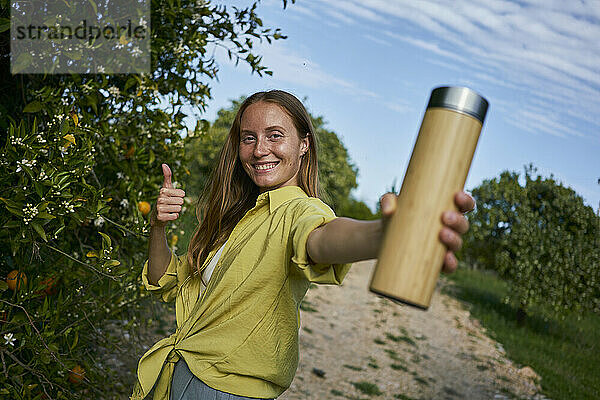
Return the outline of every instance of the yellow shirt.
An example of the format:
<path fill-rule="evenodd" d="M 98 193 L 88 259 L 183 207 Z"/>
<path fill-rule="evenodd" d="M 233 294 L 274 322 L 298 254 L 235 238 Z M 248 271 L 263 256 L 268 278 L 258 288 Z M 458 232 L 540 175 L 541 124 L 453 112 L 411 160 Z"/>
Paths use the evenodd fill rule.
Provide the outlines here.
<path fill-rule="evenodd" d="M 167 302 L 175 300 L 177 327 L 175 333 L 159 341 L 143 355 L 138 364 L 138 380 L 130 400 L 144 399 L 156 383 L 153 400 L 168 400 L 174 365 L 182 356 L 193 374 L 209 386 L 218 390 L 242 396 L 262 398 L 276 398 L 290 386 L 298 364 L 299 306 L 311 282 L 326 284 L 341 284 L 351 264 L 327 265 L 309 263 L 306 244 L 310 231 L 337 218 L 332 209 L 318 198 L 310 197 L 298 186 L 286 186 L 259 194 L 255 207 L 248 211 L 235 227 L 229 237 L 206 288 L 201 295 L 199 276 L 189 274 L 185 256 L 173 255 L 165 273 L 155 286 L 147 282 L 148 262 L 143 266 L 142 279 L 145 287 Z M 205 262 L 209 262 L 218 249 L 212 249 Z"/>

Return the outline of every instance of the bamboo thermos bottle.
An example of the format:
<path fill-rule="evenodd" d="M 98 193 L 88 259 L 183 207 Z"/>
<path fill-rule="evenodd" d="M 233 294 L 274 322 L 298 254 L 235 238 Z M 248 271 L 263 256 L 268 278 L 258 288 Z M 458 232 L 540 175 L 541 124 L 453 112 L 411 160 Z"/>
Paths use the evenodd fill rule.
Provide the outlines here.
<path fill-rule="evenodd" d="M 370 291 L 422 309 L 428 308 L 440 273 L 447 248 L 438 238 L 442 225 L 441 215 L 445 210 L 457 209 L 454 203 L 454 194 L 463 189 L 488 107 L 488 101 L 470 89 L 463 87 L 440 87 L 433 90 L 412 153 L 397 200 L 397 208 L 389 223 L 379 252 L 377 264 L 370 283 Z"/>

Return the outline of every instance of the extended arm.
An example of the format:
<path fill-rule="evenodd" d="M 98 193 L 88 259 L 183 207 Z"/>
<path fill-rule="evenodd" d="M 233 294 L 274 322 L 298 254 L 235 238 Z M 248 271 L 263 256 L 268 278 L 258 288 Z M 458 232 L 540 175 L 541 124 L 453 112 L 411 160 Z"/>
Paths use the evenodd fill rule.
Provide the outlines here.
<path fill-rule="evenodd" d="M 397 196 L 393 193 L 386 193 L 380 200 L 383 219 L 371 221 L 363 221 L 344 217 L 340 217 L 312 231 L 308 237 L 307 246 L 307 252 L 314 263 L 333 264 L 352 263 L 358 261 L 377 258 L 386 228 L 396 208 L 396 200 Z M 458 251 L 462 245 L 461 235 L 467 232 L 469 227 L 468 220 L 461 214 L 475 209 L 475 200 L 463 191 L 455 193 L 454 200 L 459 212 L 451 210 L 443 213 L 441 217 L 444 226 L 439 234 L 439 240 L 448 247 L 444 261 L 443 272 L 453 272 L 457 266 L 457 261 L 454 252 Z"/>
<path fill-rule="evenodd" d="M 372 259 L 377 257 L 382 235 L 382 220 L 365 221 L 344 217 L 338 217 L 332 221 L 312 231 L 308 237 L 307 246 L 307 251 L 312 261 L 321 264 L 338 264 L 351 263 L 363 260 Z"/>

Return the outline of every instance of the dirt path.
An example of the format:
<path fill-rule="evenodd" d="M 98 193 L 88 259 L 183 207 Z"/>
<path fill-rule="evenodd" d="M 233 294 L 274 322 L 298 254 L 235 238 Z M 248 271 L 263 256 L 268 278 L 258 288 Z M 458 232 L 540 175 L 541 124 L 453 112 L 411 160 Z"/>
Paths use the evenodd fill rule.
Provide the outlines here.
<path fill-rule="evenodd" d="M 300 364 L 291 388 L 278 398 L 282 400 L 333 399 L 508 399 L 513 398 L 544 399 L 535 383 L 535 373 L 528 367 L 520 369 L 505 357 L 502 347 L 485 335 L 485 331 L 459 302 L 439 292 L 439 287 L 434 295 L 430 309 L 426 312 L 373 295 L 368 290 L 368 284 L 374 265 L 374 259 L 354 264 L 341 287 L 322 285 L 311 288 L 303 304 L 300 337 Z M 442 277 L 440 284 L 449 284 Z"/>

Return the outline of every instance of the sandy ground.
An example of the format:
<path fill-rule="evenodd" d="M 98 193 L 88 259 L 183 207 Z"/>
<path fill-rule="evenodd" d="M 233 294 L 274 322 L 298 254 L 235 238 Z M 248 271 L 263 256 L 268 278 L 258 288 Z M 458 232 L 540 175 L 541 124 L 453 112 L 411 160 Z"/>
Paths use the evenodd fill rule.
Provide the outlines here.
<path fill-rule="evenodd" d="M 442 277 L 428 311 L 398 304 L 368 292 L 368 283 L 376 260 L 370 260 L 354 264 L 341 287 L 332 285 L 316 285 L 310 289 L 303 303 L 300 336 L 300 363 L 293 384 L 279 399 L 284 400 L 329 399 L 510 399 L 546 399 L 539 392 L 539 377 L 528 367 L 514 365 L 505 355 L 501 345 L 486 336 L 485 330 L 458 301 L 439 292 L 440 286 L 451 284 Z"/>

